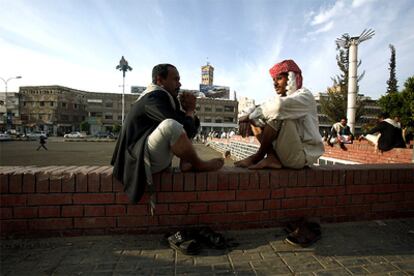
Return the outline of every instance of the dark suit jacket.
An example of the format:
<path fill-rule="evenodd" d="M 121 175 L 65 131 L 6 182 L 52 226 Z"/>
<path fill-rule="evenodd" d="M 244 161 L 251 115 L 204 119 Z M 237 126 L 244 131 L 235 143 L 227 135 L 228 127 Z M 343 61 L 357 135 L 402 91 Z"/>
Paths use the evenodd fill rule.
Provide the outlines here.
<path fill-rule="evenodd" d="M 122 183 L 125 191 L 132 202 L 137 203 L 141 198 L 147 185 L 147 177 L 145 172 L 144 157 L 144 152 L 146 139 L 164 119 L 170 118 L 175 120 L 182 124 L 187 133 L 190 138 L 194 137 L 199 126 L 199 122 L 198 118 L 193 119 L 180 110 L 180 106 L 178 100 L 174 97 L 175 108 L 172 106 L 171 99 L 164 90 L 155 90 L 144 95 L 136 102 L 132 106 L 126 118 L 114 151 L 111 163 L 114 167 L 113 172 L 114 177 Z"/>

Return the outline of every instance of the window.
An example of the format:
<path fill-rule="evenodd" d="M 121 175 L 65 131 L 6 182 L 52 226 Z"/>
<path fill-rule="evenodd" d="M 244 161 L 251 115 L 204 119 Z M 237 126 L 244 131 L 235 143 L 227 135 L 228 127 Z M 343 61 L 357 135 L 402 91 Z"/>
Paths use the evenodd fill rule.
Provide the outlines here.
<path fill-rule="evenodd" d="M 220 118 L 216 118 L 215 122 L 218 123 L 222 123 L 222 119 Z"/>
<path fill-rule="evenodd" d="M 74 108 L 77 109 L 78 109 L 78 105 L 76 104 L 74 104 Z"/>
<path fill-rule="evenodd" d="M 204 120 L 204 122 L 212 122 L 212 119 L 210 117 L 206 117 Z"/>
<path fill-rule="evenodd" d="M 210 107 L 205 106 L 204 109 L 205 112 L 211 112 L 212 110 L 212 108 Z"/>
<path fill-rule="evenodd" d="M 228 122 L 232 123 L 234 119 L 231 117 L 224 117 L 224 122 Z"/>
<path fill-rule="evenodd" d="M 234 106 L 225 106 L 224 109 L 225 112 L 234 112 Z"/>
<path fill-rule="evenodd" d="M 53 107 L 54 106 L 54 102 L 52 102 L 54 101 L 50 102 L 50 106 Z"/>
<path fill-rule="evenodd" d="M 113 106 L 113 103 L 111 102 L 106 102 L 105 105 L 105 107 L 110 108 L 114 107 Z"/>
<path fill-rule="evenodd" d="M 40 104 L 40 106 L 44 106 L 44 101 L 41 101 Z"/>
<path fill-rule="evenodd" d="M 110 120 L 114 119 L 113 118 L 113 115 L 111 114 L 105 114 L 105 119 Z"/>
<path fill-rule="evenodd" d="M 122 120 L 122 115 L 118 115 L 118 120 Z"/>
<path fill-rule="evenodd" d="M 201 108 L 200 105 L 196 105 L 196 110 L 199 111 L 200 111 Z"/>
<path fill-rule="evenodd" d="M 223 108 L 221 107 L 217 107 L 215 108 L 216 112 L 223 112 Z"/>
<path fill-rule="evenodd" d="M 62 107 L 66 107 L 67 106 L 65 102 L 63 102 L 61 103 Z"/>

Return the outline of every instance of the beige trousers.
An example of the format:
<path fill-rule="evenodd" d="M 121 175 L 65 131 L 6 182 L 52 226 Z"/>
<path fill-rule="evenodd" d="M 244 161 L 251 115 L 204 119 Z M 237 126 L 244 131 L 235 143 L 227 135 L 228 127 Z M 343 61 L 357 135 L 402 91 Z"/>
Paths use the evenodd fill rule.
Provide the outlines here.
<path fill-rule="evenodd" d="M 297 169 L 303 168 L 306 164 L 306 158 L 303 145 L 301 139 L 299 135 L 299 131 L 294 121 L 290 120 L 281 121 L 274 120 L 267 123 L 278 132 L 279 129 L 279 133 L 276 140 L 273 143 L 273 147 L 276 153 L 278 158 L 284 167 L 290 168 Z"/>

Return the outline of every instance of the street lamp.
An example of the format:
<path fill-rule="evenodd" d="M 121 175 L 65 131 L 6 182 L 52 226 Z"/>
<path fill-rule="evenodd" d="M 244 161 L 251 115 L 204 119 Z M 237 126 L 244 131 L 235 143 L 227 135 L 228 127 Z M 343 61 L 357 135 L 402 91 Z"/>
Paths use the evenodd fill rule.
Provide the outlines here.
<path fill-rule="evenodd" d="M 9 81 L 15 79 L 20 79 L 23 77 L 21 76 L 14 76 L 16 77 L 11 77 L 7 79 L 5 79 L 1 77 L 0 78 L 4 83 L 5 85 L 5 98 L 4 102 L 6 113 L 7 128 L 9 128 L 9 123 L 11 120 L 10 115 L 7 108 L 7 101 L 8 83 Z"/>
<path fill-rule="evenodd" d="M 116 66 L 116 70 L 117 69 L 123 72 L 123 80 L 122 103 L 122 120 L 121 125 L 123 125 L 124 119 L 125 114 L 124 116 L 125 111 L 124 106 L 124 99 L 125 81 L 125 75 L 126 71 L 131 71 L 132 69 L 133 68 L 129 66 L 127 61 L 125 59 L 123 55 L 119 63 L 120 64 Z"/>

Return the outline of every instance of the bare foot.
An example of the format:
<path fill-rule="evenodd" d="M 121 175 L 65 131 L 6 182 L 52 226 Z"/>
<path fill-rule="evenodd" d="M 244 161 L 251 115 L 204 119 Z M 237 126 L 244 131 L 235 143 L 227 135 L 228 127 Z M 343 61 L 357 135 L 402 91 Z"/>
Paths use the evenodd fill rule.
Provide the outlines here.
<path fill-rule="evenodd" d="M 201 161 L 199 164 L 195 165 L 192 166 L 192 169 L 196 171 L 212 171 L 219 170 L 224 164 L 224 159 L 222 158 L 216 158 L 206 161 Z"/>
<path fill-rule="evenodd" d="M 280 162 L 276 157 L 272 155 L 268 155 L 268 156 L 257 163 L 257 164 L 249 166 L 248 168 L 253 170 L 260 169 L 278 169 L 282 168 L 282 164 Z"/>
<path fill-rule="evenodd" d="M 259 161 L 257 156 L 255 155 L 257 154 L 254 154 L 246 158 L 236 162 L 234 162 L 234 164 L 237 168 L 238 167 L 246 168 L 253 165 Z"/>

